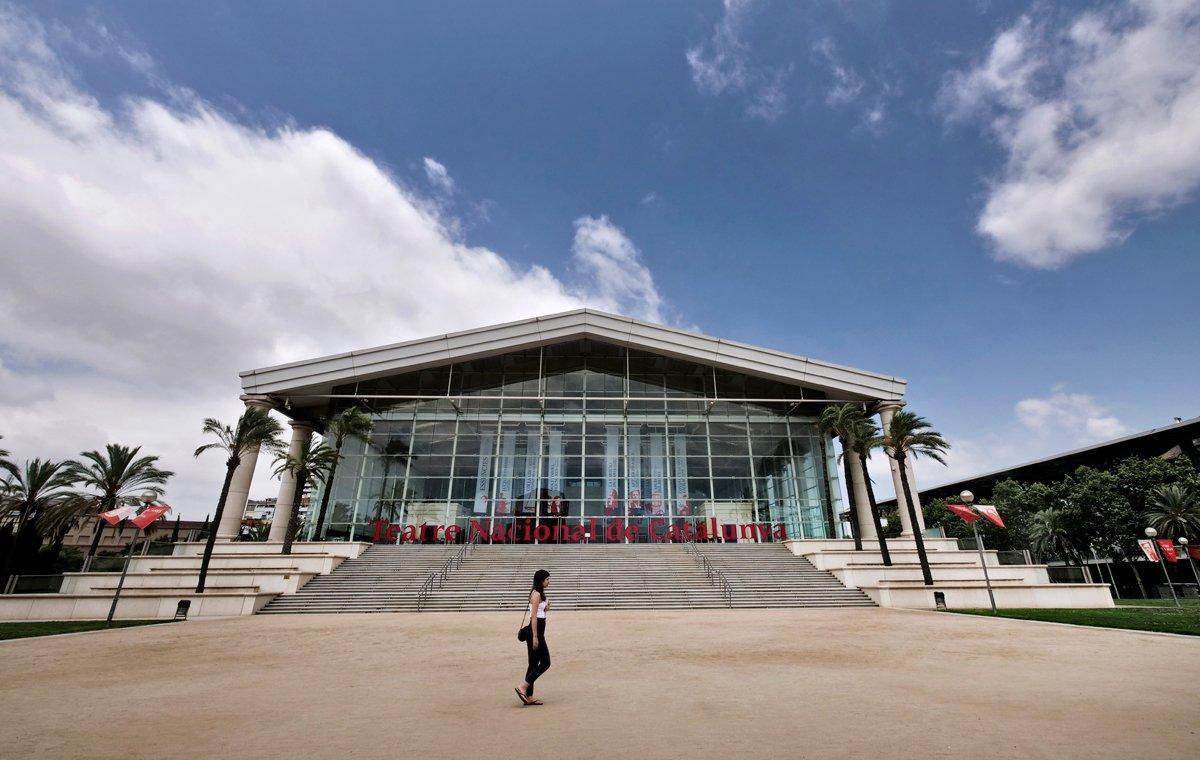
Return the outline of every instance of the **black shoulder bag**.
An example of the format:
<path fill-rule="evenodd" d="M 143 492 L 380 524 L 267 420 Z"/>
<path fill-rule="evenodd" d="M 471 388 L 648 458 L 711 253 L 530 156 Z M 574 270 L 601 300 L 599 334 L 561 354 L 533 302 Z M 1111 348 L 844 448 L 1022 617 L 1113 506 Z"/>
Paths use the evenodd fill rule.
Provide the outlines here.
<path fill-rule="evenodd" d="M 525 624 L 525 613 L 523 613 L 522 622 L 522 627 L 519 628 L 517 635 L 518 641 L 524 642 L 530 639 L 531 635 L 531 629 L 532 619 L 530 624 Z"/>

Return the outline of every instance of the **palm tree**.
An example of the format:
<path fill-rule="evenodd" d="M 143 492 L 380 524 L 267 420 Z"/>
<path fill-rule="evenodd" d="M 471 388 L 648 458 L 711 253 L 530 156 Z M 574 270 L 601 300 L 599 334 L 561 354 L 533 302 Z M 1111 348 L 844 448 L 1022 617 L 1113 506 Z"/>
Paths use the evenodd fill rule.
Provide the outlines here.
<path fill-rule="evenodd" d="M 0 481 L 0 494 L 6 489 L 8 484 L 8 478 L 17 474 L 17 467 L 9 460 L 10 452 L 6 449 L 0 448 L 0 477 L 4 477 L 4 481 Z M 0 436 L 1 441 L 4 436 Z"/>
<path fill-rule="evenodd" d="M 884 566 L 891 566 L 892 562 L 883 529 L 879 509 L 874 494 L 872 481 L 869 474 L 867 463 L 872 451 L 879 446 L 881 439 L 879 428 L 862 409 L 853 438 L 852 450 L 858 455 L 861 472 L 864 481 L 868 499 L 868 503 L 873 523 L 878 539 L 882 559 Z"/>
<path fill-rule="evenodd" d="M 845 404 L 826 407 L 817 419 L 817 427 L 823 436 L 836 435 L 842 443 L 843 452 L 850 448 L 856 422 L 853 405 Z M 850 517 L 851 533 L 856 551 L 861 551 L 863 546 L 859 528 L 858 514 L 861 507 L 856 501 L 851 484 L 849 463 L 844 454 L 841 458 L 843 467 L 843 477 L 850 507 Z"/>
<path fill-rule="evenodd" d="M 204 420 L 203 432 L 217 438 L 214 442 L 202 445 L 195 450 L 194 456 L 198 456 L 208 450 L 219 450 L 226 454 L 226 472 L 215 513 L 210 524 L 200 568 L 196 593 L 204 593 L 207 572 L 226 502 L 232 478 L 244 457 L 261 450 L 278 451 L 282 446 L 279 437 L 282 432 L 282 425 L 270 415 L 268 410 L 255 406 L 247 408 L 233 428 L 212 418 Z"/>
<path fill-rule="evenodd" d="M 140 447 L 128 447 L 117 444 L 108 444 L 103 452 L 93 450 L 80 453 L 81 461 L 71 464 L 76 484 L 92 491 L 58 505 L 46 514 L 45 526 L 53 530 L 59 530 L 85 517 L 95 515 L 97 524 L 92 541 L 86 556 L 90 559 L 96 552 L 106 523 L 98 515 L 123 505 L 138 504 L 138 494 L 148 490 L 161 497 L 165 483 L 174 473 L 159 469 L 157 456 L 140 456 Z"/>
<path fill-rule="evenodd" d="M 944 465 L 944 455 L 950 446 L 941 435 L 932 429 L 927 420 L 911 412 L 899 411 L 894 414 L 879 442 L 886 454 L 895 461 L 901 477 L 902 490 L 913 529 L 914 539 L 925 585 L 932 586 L 933 580 L 923 539 L 920 520 L 917 514 L 907 473 L 906 465 L 908 457 L 925 456 Z"/>
<path fill-rule="evenodd" d="M 289 520 L 283 544 L 282 554 L 289 555 L 299 526 L 299 508 L 304 492 L 311 486 L 318 482 L 326 482 L 329 474 L 336 464 L 337 452 L 318 440 L 315 445 L 311 436 L 303 440 L 294 456 L 282 451 L 277 455 L 275 474 L 281 476 L 286 473 L 295 478 L 296 485 L 294 491 Z M 283 505 L 277 505 L 277 513 L 281 509 Z"/>
<path fill-rule="evenodd" d="M 1172 484 L 1159 487 L 1153 491 L 1154 509 L 1146 513 L 1145 518 L 1151 526 L 1167 537 L 1174 538 L 1200 535 L 1200 497 L 1194 489 L 1180 484 Z"/>
<path fill-rule="evenodd" d="M 333 450 L 336 455 L 328 474 L 327 485 L 323 490 L 321 502 L 314 530 L 312 536 L 314 540 L 320 540 L 327 512 L 337 467 L 340 461 L 342 449 L 347 439 L 353 437 L 364 439 L 372 431 L 374 423 L 371 417 L 356 406 L 351 406 L 334 416 L 327 424 L 326 434 L 332 437 L 334 442 Z"/>
<path fill-rule="evenodd" d="M 26 462 L 22 469 L 11 465 L 5 468 L 9 475 L 3 496 L 0 496 L 0 507 L 6 515 L 16 511 L 18 516 L 11 545 L 6 557 L 3 570 L 0 574 L 0 584 L 7 580 L 25 530 L 36 522 L 48 511 L 77 498 L 73 490 L 76 480 L 74 465 L 71 461 L 57 462 L 36 459 Z"/>
<path fill-rule="evenodd" d="M 1078 558 L 1079 553 L 1071 537 L 1063 511 L 1056 508 L 1046 508 L 1032 514 L 1029 530 L 1030 544 L 1039 555 L 1058 555 L 1068 560 Z"/>

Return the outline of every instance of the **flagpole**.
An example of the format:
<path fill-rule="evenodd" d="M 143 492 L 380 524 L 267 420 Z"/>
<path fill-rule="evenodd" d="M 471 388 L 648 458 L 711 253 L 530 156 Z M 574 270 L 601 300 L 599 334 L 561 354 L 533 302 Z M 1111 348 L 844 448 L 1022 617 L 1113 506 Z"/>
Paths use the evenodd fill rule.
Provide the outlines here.
<path fill-rule="evenodd" d="M 1200 590 L 1200 573 L 1198 573 L 1188 545 L 1189 543 L 1187 537 L 1181 537 L 1177 540 L 1183 547 L 1184 553 L 1186 554 L 1194 576 L 1197 582 L 1198 590 Z"/>
<path fill-rule="evenodd" d="M 1158 531 L 1152 527 L 1145 528 L 1145 534 L 1150 540 L 1154 547 L 1164 574 L 1165 579 L 1175 604 L 1178 608 L 1181 606 L 1168 571 L 1162 549 L 1155 540 Z"/>
<path fill-rule="evenodd" d="M 970 522 L 972 527 L 976 544 L 993 614 L 997 613 L 997 607 L 992 586 L 984 552 L 982 539 L 978 530 L 978 520 Z M 960 497 L 969 509 L 974 499 L 974 494 L 965 490 L 960 493 Z"/>
<path fill-rule="evenodd" d="M 133 553 L 140 530 L 135 524 L 135 534 L 131 540 L 122 571 L 108 614 L 106 621 L 106 628 L 111 627 L 117 606 Z M 157 498 L 157 494 L 152 491 L 146 491 L 141 494 L 140 499 L 144 502 L 147 507 Z"/>

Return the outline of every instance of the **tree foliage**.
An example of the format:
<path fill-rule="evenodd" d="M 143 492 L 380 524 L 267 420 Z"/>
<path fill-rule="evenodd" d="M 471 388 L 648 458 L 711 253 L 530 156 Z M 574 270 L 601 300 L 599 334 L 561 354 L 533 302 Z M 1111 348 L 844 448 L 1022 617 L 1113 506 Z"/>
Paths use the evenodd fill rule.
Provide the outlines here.
<path fill-rule="evenodd" d="M 1130 457 L 1104 469 L 1082 466 L 1057 481 L 1024 485 L 1010 479 L 996 483 L 990 495 L 978 495 L 978 501 L 990 502 L 998 508 L 1009 528 L 1000 529 L 985 521 L 980 522 L 981 537 L 990 549 L 1029 549 L 1072 562 L 1090 556 L 1093 548 L 1101 555 L 1138 555 L 1137 540 L 1147 525 L 1152 524 L 1155 507 L 1161 499 L 1161 487 L 1176 485 L 1195 494 L 1200 488 L 1200 476 L 1185 459 Z M 945 503 L 956 503 L 958 499 L 935 499 L 925 506 L 927 523 L 941 525 L 949 537 L 964 538 L 971 537 L 971 527 L 945 508 Z"/>

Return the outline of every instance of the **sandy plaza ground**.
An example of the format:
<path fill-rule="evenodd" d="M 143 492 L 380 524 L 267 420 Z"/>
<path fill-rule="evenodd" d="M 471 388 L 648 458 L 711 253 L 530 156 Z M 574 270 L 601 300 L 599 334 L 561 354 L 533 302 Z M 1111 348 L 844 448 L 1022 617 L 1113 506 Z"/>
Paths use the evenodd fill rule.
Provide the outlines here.
<path fill-rule="evenodd" d="M 524 667 L 525 652 L 515 638 L 515 614 L 267 616 L 183 623 L 0 643 L 0 743 L 5 757 L 102 758 L 226 757 L 231 758 L 519 757 L 564 759 L 582 757 L 1013 757 L 1090 757 L 1195 756 L 1200 738 L 1200 639 L 920 612 L 863 609 L 552 613 L 548 635 L 554 664 L 536 689 L 546 706 L 523 708 L 512 691 Z"/>

